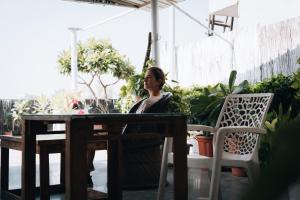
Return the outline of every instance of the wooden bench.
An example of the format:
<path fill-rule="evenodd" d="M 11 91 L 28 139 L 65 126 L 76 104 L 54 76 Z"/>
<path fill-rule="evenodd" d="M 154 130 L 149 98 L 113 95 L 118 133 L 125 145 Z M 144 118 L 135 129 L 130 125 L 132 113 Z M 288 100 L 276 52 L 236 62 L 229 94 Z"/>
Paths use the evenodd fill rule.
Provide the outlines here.
<path fill-rule="evenodd" d="M 63 131 L 52 131 L 56 134 L 49 134 L 37 135 L 36 142 L 36 153 L 40 155 L 40 167 L 39 165 L 40 173 L 40 187 L 36 187 L 36 192 L 40 194 L 40 200 L 50 200 L 50 193 L 60 193 L 64 192 L 65 186 L 65 134 L 62 135 Z M 21 189 L 9 190 L 9 149 L 21 151 L 23 147 L 22 142 L 21 136 L 14 136 L 0 135 L 1 157 L 1 197 L 4 199 L 12 199 L 16 200 L 21 199 Z M 61 153 L 60 180 L 60 184 L 54 185 L 50 185 L 49 180 L 49 153 Z M 107 149 L 106 137 L 102 134 L 106 135 L 106 130 L 100 125 L 94 125 L 94 134 L 103 135 L 98 139 L 93 138 L 89 140 L 87 147 L 88 150 L 103 150 Z M 89 190 L 88 194 L 90 195 L 91 191 Z M 107 196 L 102 194 L 101 194 L 101 196 Z"/>
<path fill-rule="evenodd" d="M 49 134 L 44 135 L 37 135 L 36 149 L 36 153 L 40 155 L 40 188 L 37 187 L 37 192 L 40 192 L 40 196 L 41 200 L 46 200 L 50 199 L 50 192 L 63 192 L 65 183 L 64 178 L 64 171 L 65 169 L 64 164 L 64 160 L 65 134 Z M 9 190 L 9 149 L 13 149 L 15 150 L 22 151 L 23 146 L 21 136 L 12 136 L 0 135 L 1 143 L 1 195 L 3 199 L 20 199 L 21 189 Z M 50 186 L 49 181 L 49 153 L 61 153 L 61 163 L 60 184 Z"/>

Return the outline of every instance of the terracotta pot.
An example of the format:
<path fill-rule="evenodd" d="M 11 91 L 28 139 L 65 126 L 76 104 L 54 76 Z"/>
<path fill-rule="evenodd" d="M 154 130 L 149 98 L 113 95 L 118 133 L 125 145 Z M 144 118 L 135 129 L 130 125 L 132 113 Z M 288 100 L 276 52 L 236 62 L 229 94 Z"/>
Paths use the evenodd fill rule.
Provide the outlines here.
<path fill-rule="evenodd" d="M 203 136 L 198 135 L 196 136 L 195 137 L 195 138 L 197 141 L 198 142 L 199 154 L 204 156 L 213 157 L 213 137 Z"/>
<path fill-rule="evenodd" d="M 11 136 L 12 136 L 12 131 L 6 131 L 5 130 L 4 135 Z"/>
<path fill-rule="evenodd" d="M 247 175 L 244 168 L 236 167 L 232 167 L 231 171 L 232 169 L 232 175 L 235 176 L 242 177 L 246 177 Z"/>
<path fill-rule="evenodd" d="M 227 138 L 228 142 L 230 146 L 229 147 L 229 152 L 232 153 L 238 153 L 239 151 L 239 149 L 237 145 L 236 147 L 237 140 L 234 138 Z M 248 176 L 247 175 L 244 168 L 238 167 L 232 167 L 231 170 L 233 176 L 244 177 Z"/>

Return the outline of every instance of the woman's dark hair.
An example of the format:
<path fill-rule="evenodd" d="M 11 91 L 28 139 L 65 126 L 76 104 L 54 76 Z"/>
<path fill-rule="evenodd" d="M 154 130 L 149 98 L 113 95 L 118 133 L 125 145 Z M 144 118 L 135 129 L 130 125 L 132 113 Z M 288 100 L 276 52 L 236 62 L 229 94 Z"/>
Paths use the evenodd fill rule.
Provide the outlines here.
<path fill-rule="evenodd" d="M 151 67 L 147 69 L 149 71 L 153 74 L 155 79 L 157 80 L 161 80 L 160 89 L 162 89 L 162 88 L 165 83 L 165 77 L 164 73 L 162 69 L 157 67 Z"/>

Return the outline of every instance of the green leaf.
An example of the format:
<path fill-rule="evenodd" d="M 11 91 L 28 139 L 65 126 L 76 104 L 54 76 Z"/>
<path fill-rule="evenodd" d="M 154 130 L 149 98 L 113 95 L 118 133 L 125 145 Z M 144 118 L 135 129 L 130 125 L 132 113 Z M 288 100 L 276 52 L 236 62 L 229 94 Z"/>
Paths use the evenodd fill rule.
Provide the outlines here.
<path fill-rule="evenodd" d="M 234 70 L 232 71 L 231 71 L 229 79 L 229 84 L 228 82 L 229 88 L 229 92 L 232 93 L 234 86 L 234 85 L 236 78 L 237 72 L 238 71 Z"/>
<path fill-rule="evenodd" d="M 211 103 L 211 98 L 210 98 L 206 96 L 201 96 L 197 99 L 194 99 L 190 101 L 191 109 L 190 107 L 191 113 L 200 113 L 204 111 L 207 106 Z"/>
<path fill-rule="evenodd" d="M 249 87 L 249 82 L 246 80 L 245 80 L 241 83 L 235 88 L 234 89 L 232 93 L 233 94 L 238 94 L 242 92 L 248 87 Z"/>
<path fill-rule="evenodd" d="M 225 85 L 221 83 L 220 86 L 221 90 L 223 94 L 221 95 L 226 96 L 228 95 L 228 93 Z"/>

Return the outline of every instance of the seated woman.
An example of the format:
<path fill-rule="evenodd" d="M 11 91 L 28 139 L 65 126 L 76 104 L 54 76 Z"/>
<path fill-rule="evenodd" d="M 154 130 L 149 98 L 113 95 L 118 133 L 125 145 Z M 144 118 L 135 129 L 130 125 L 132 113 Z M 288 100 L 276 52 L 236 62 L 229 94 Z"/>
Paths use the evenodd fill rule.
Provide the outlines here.
<path fill-rule="evenodd" d="M 138 189 L 153 188 L 158 186 L 159 176 L 160 173 L 161 157 L 163 138 L 158 139 L 145 139 L 127 140 L 123 142 L 123 175 L 122 180 L 124 189 Z M 146 71 L 144 82 L 144 88 L 148 91 L 149 97 L 142 100 L 137 103 L 130 109 L 129 113 L 163 113 L 171 111 L 169 106 L 172 95 L 171 93 L 161 93 L 161 90 L 165 82 L 165 76 L 161 68 L 155 67 L 151 67 Z M 140 133 L 160 133 L 164 131 L 164 126 L 151 124 L 152 125 L 129 124 L 123 129 L 123 134 Z M 88 163 L 90 171 L 93 169 L 92 164 L 94 152 L 88 152 Z M 93 186 L 92 180 L 90 175 L 88 175 L 88 182 L 89 186 Z"/>
<path fill-rule="evenodd" d="M 123 143 L 123 189 L 140 189 L 153 188 L 158 186 L 161 161 L 161 146 L 163 142 L 163 138 L 158 139 L 147 139 L 125 140 Z M 149 92 L 149 97 L 142 100 L 137 103 L 130 109 L 129 113 L 163 113 L 169 111 L 169 105 L 172 94 L 170 93 L 161 93 L 161 90 L 165 82 L 165 77 L 163 71 L 157 67 L 151 67 L 146 71 L 144 82 L 144 88 Z M 160 125 L 148 124 L 149 125 L 141 124 L 129 124 L 124 128 L 123 134 L 138 133 L 145 133 L 149 132 L 158 134 L 164 131 L 164 127 Z"/>

